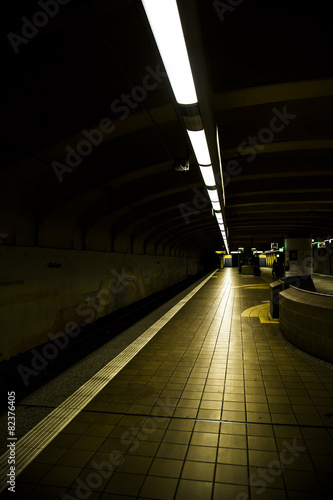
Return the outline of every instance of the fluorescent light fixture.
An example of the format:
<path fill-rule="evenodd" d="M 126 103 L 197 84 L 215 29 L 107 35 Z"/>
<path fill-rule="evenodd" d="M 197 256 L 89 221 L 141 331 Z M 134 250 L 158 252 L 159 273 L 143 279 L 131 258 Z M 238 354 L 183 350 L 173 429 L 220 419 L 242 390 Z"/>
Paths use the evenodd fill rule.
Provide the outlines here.
<path fill-rule="evenodd" d="M 214 202 L 218 202 L 219 200 L 218 196 L 218 192 L 215 188 L 215 190 L 207 189 L 207 192 L 210 199 L 212 203 Z"/>
<path fill-rule="evenodd" d="M 222 224 L 223 222 L 222 214 L 216 213 L 215 214 L 217 221 L 221 222 Z"/>
<path fill-rule="evenodd" d="M 211 161 L 206 138 L 205 131 L 201 130 L 195 131 L 187 130 L 197 161 L 200 166 L 205 165 L 209 166 L 212 162 Z M 154 1 L 157 3 L 160 3 L 158 2 Z"/>
<path fill-rule="evenodd" d="M 220 169 L 221 181 L 222 189 L 223 201 L 224 207 L 225 205 L 225 196 L 224 183 L 222 169 L 222 163 L 221 159 L 220 146 L 219 135 L 218 126 L 216 126 L 216 139 L 218 156 Z"/>
<path fill-rule="evenodd" d="M 219 202 L 212 202 L 213 209 L 216 211 L 221 211 L 221 207 Z"/>
<path fill-rule="evenodd" d="M 207 186 L 212 187 L 216 185 L 215 178 L 212 166 L 211 165 L 207 166 L 205 166 L 199 165 L 200 170 L 205 184 Z"/>
<path fill-rule="evenodd" d="M 183 32 L 176 0 L 165 0 L 161 1 L 153 0 L 142 0 L 143 5 L 151 28 L 165 67 L 172 88 L 176 99 L 179 104 L 189 105 L 198 102 Z"/>

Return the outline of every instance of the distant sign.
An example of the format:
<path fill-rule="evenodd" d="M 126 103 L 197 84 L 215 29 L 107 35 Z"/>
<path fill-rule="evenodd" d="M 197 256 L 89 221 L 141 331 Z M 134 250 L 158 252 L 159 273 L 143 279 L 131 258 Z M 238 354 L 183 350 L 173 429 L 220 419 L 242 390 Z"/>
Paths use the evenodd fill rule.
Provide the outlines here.
<path fill-rule="evenodd" d="M 278 243 L 271 243 L 271 249 L 274 250 L 278 250 L 279 246 Z"/>

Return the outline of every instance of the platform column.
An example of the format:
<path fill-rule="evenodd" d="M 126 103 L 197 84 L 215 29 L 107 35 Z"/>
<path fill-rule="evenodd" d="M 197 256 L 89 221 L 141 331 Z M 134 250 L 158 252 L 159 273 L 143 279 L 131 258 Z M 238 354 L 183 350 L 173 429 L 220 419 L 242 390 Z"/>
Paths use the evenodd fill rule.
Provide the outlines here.
<path fill-rule="evenodd" d="M 289 270 L 285 271 L 285 276 L 287 277 L 291 276 L 312 275 L 313 271 L 312 242 L 312 237 L 285 237 L 284 241 L 285 253 L 285 264 L 287 270 L 289 265 Z"/>

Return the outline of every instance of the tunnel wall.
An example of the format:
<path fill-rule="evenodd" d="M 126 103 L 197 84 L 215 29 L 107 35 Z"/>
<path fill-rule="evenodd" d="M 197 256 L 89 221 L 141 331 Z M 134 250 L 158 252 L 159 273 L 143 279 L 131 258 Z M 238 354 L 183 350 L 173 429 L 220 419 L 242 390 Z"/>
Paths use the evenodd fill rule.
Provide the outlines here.
<path fill-rule="evenodd" d="M 0 361 L 22 352 L 24 352 L 59 335 L 63 334 L 92 322 L 98 318 L 177 283 L 201 271 L 199 260 L 195 258 L 156 256 L 118 253 L 21 247 L 1 247 L 0 258 Z"/>

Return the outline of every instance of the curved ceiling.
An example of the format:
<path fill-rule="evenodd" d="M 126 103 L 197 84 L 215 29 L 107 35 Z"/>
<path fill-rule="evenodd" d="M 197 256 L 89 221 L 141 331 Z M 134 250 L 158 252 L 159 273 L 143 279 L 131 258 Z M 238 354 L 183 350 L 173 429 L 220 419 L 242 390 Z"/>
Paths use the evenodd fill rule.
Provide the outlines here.
<path fill-rule="evenodd" d="M 176 255 L 182 252 L 197 254 L 209 250 L 223 249 L 222 239 L 206 195 L 200 172 L 189 146 L 187 134 L 140 1 L 136 0 L 42 0 L 35 2 L 28 0 L 9 5 L 3 28 L 3 86 L 1 200 L 1 224 L 2 244 L 22 244 L 17 232 L 22 220 L 34 220 L 35 236 L 29 244 L 57 248 L 75 248 L 81 235 L 84 249 Z M 231 251 L 243 245 L 269 248 L 270 242 L 283 240 L 283 235 L 304 232 L 325 237 L 333 230 L 332 107 L 333 102 L 332 53 L 332 33 L 329 14 L 323 8 L 305 9 L 304 3 L 255 0 L 211 1 L 179 0 L 179 8 L 205 128 L 212 137 L 217 124 L 224 177 L 225 213 Z M 189 171 L 176 170 L 174 166 L 189 155 Z"/>

